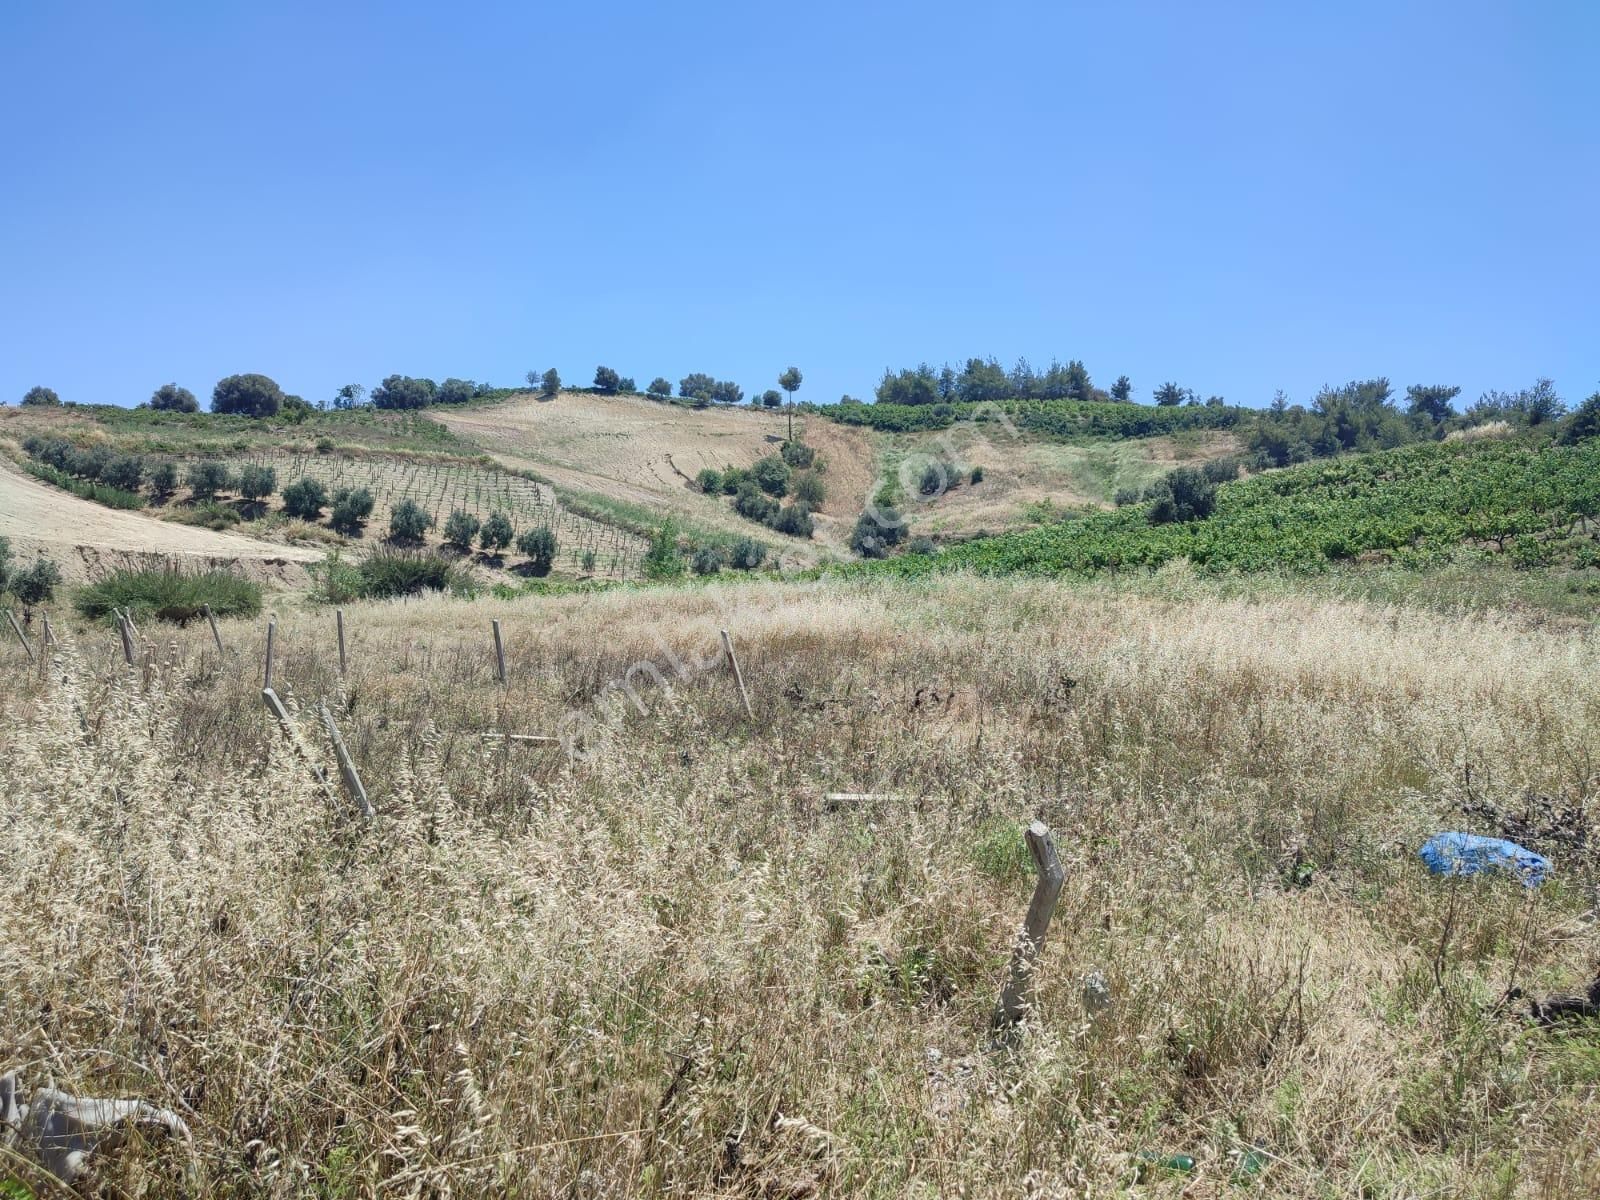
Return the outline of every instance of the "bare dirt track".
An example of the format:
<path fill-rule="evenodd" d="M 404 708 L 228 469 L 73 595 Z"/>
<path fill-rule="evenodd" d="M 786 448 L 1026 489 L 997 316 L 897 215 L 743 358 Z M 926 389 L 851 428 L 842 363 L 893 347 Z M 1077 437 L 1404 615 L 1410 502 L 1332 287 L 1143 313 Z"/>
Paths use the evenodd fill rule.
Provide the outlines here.
<path fill-rule="evenodd" d="M 17 470 L 12 464 L 0 459 L 0 535 L 9 539 L 17 555 L 25 560 L 41 554 L 55 560 L 68 580 L 91 579 L 117 567 L 153 559 L 178 560 L 189 566 L 235 565 L 251 578 L 294 585 L 306 582 L 305 564 L 321 558 L 318 550 L 263 542 L 246 536 L 165 522 L 137 512 L 110 509 L 52 487 Z"/>

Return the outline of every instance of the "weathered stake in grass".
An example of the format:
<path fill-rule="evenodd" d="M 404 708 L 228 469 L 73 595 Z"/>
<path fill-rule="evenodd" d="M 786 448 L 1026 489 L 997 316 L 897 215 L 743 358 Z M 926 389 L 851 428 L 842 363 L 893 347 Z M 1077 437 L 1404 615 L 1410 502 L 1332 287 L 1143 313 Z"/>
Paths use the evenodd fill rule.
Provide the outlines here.
<path fill-rule="evenodd" d="M 55 635 L 49 619 L 48 612 L 42 615 L 42 624 L 43 628 L 42 641 L 44 646 L 50 646 L 59 644 L 58 640 Z"/>
<path fill-rule="evenodd" d="M 305 759 L 305 751 L 298 738 L 289 714 L 281 699 L 271 687 L 262 689 L 262 699 L 269 712 L 276 718 L 282 731 L 292 747 Z M 307 761 L 311 771 L 331 799 L 336 797 L 324 771 L 316 763 Z"/>
<path fill-rule="evenodd" d="M 208 622 L 219 654 L 223 653 L 223 645 L 216 619 L 208 603 L 202 605 L 202 611 Z"/>
<path fill-rule="evenodd" d="M 736 681 L 747 718 L 753 720 L 753 712 L 743 678 L 742 673 L 729 633 L 725 630 L 720 630 L 721 638 Z"/>
<path fill-rule="evenodd" d="M 1011 958 L 1010 974 L 993 1017 L 994 1028 L 1001 1029 L 1016 1025 L 1025 1017 L 1031 1003 L 1030 997 L 1032 974 L 1065 880 L 1065 871 L 1059 859 L 1050 831 L 1042 822 L 1033 821 L 1024 836 L 1040 875 Z"/>
<path fill-rule="evenodd" d="M 332 744 L 347 796 L 363 817 L 371 819 L 376 813 L 369 800 L 355 765 L 327 707 L 323 705 L 320 710 L 322 718 Z"/>
<path fill-rule="evenodd" d="M 340 673 L 343 678 L 347 673 L 347 664 L 345 634 L 342 609 L 336 609 L 336 624 Z"/>
<path fill-rule="evenodd" d="M 503 684 L 506 682 L 506 669 L 501 627 L 498 618 L 492 621 L 492 626 L 496 657 L 498 681 Z"/>
<path fill-rule="evenodd" d="M 126 665 L 134 665 L 134 651 L 131 627 L 125 615 L 119 611 L 114 610 L 117 620 L 117 626 L 121 641 Z"/>
<path fill-rule="evenodd" d="M 270 691 L 272 687 L 272 678 L 276 623 L 275 618 L 269 620 L 267 631 L 265 655 L 264 690 Z"/>
<path fill-rule="evenodd" d="M 36 658 L 33 648 L 26 637 L 12 610 L 6 609 L 6 615 L 18 639 L 22 644 L 27 654 L 30 663 L 36 662 Z"/>

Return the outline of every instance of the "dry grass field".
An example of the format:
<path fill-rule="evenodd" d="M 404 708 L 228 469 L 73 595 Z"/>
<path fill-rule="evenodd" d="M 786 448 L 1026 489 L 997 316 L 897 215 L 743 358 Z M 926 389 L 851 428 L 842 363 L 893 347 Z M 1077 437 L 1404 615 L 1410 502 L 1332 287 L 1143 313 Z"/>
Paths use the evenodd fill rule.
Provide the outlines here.
<path fill-rule="evenodd" d="M 260 705 L 261 628 L 227 622 L 220 657 L 203 627 L 159 634 L 130 670 L 107 629 L 73 626 L 47 664 L 31 669 L 14 640 L 0 648 L 0 862 L 0 1062 L 86 1095 L 137 1095 L 182 1114 L 194 1143 L 127 1145 L 97 1167 L 105 1194 L 256 1196 L 1592 1197 L 1600 1193 L 1600 1052 L 1591 1024 L 1546 1031 L 1501 1000 L 1513 986 L 1539 996 L 1594 978 L 1600 634 L 1510 620 L 1283 595 L 1181 601 L 1150 593 L 956 577 L 931 583 L 811 583 L 349 607 L 351 676 L 339 679 L 331 613 L 280 612 L 275 680 L 295 714 L 292 745 Z M 988 1023 L 1032 881 L 1020 830 L 1033 817 L 1054 829 L 1068 873 L 1022 1036 L 996 1044 Z M 1526 810 L 1557 869 L 1544 888 L 1427 876 L 1414 851 L 1436 829 L 1479 829 Z M 360 824 L 309 773 L 334 768 L 313 713 L 325 698 L 349 743 L 379 816 Z M 756 716 L 748 722 L 716 649 L 719 628 L 733 632 Z M 492 738 L 506 732 L 570 734 L 579 753 Z M 495 682 L 489 619 L 504 624 L 511 678 Z M 1084 1008 L 1084 980 L 1098 971 L 1111 1001 L 1096 1017 Z M 1192 1155 L 1187 1173 L 1148 1160 Z"/>

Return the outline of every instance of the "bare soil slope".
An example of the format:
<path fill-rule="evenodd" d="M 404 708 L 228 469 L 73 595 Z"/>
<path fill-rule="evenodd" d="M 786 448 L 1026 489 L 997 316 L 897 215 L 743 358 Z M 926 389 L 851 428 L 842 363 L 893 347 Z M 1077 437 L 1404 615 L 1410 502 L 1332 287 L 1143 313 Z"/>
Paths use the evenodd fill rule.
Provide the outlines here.
<path fill-rule="evenodd" d="M 300 586 L 306 579 L 304 564 L 321 558 L 318 550 L 267 543 L 246 536 L 165 522 L 138 513 L 107 508 L 42 483 L 0 458 L 0 532 L 25 559 L 43 553 L 56 561 L 69 581 L 94 578 L 110 569 L 154 557 L 182 559 L 193 565 L 234 565 L 253 578 Z"/>
<path fill-rule="evenodd" d="M 818 537 L 810 544 L 764 530 L 734 513 L 725 499 L 704 496 L 692 484 L 701 469 L 748 465 L 777 450 L 786 437 L 788 419 L 785 413 L 744 408 L 695 410 L 634 397 L 563 393 L 547 401 L 530 394 L 488 408 L 428 409 L 428 415 L 509 465 L 532 468 L 564 489 L 605 497 L 727 533 L 754 535 L 786 545 L 786 557 L 802 561 L 814 558 L 819 550 L 839 548 L 871 485 L 876 446 L 870 433 L 796 415 L 796 434 L 817 448 L 825 460 L 829 498 L 818 515 Z"/>

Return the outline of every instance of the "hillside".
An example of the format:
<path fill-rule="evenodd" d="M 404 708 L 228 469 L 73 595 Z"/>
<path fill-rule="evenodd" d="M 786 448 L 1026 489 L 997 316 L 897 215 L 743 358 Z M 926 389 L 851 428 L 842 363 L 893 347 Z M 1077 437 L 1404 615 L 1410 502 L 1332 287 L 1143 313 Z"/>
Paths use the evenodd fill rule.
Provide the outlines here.
<path fill-rule="evenodd" d="M 321 557 L 321 553 L 310 548 L 272 543 L 235 532 L 220 532 L 162 521 L 141 512 L 119 511 L 73 496 L 20 472 L 0 456 L 0 532 L 24 558 L 43 556 L 55 561 L 69 583 L 94 578 L 115 567 L 128 565 L 148 557 L 181 561 L 197 567 L 234 566 L 250 578 L 301 587 L 306 579 L 305 565 Z"/>
<path fill-rule="evenodd" d="M 703 495 L 693 484 L 701 469 L 746 468 L 779 448 L 787 436 L 788 416 L 777 411 L 716 406 L 700 409 L 652 401 L 638 396 L 564 392 L 549 399 L 529 393 L 501 403 L 460 408 L 434 407 L 427 414 L 457 436 L 506 465 L 535 471 L 576 502 L 637 520 L 674 518 L 684 529 L 735 537 L 756 535 L 774 547 L 788 566 L 813 563 L 823 552 L 847 553 L 848 528 L 873 488 L 876 448 L 870 437 L 803 414 L 795 416 L 796 437 L 814 446 L 825 461 L 828 497 L 817 515 L 818 532 L 813 543 L 784 537 L 738 516 L 721 497 Z"/>
<path fill-rule="evenodd" d="M 1544 434 L 1512 439 L 1434 443 L 1304 465 L 1225 484 L 1217 490 L 1214 512 L 1201 519 L 1153 525 L 1145 505 L 1052 523 L 1039 528 L 969 542 L 933 555 L 902 556 L 884 568 L 912 575 L 962 567 L 986 573 L 1086 573 L 1132 567 L 1149 568 L 1181 557 L 1208 571 L 1315 570 L 1354 560 L 1394 561 L 1408 565 L 1437 565 L 1464 556 L 1503 556 L 1526 568 L 1565 562 L 1589 569 L 1600 562 L 1600 440 L 1569 446 L 1553 444 Z"/>

